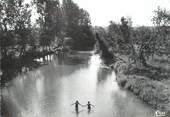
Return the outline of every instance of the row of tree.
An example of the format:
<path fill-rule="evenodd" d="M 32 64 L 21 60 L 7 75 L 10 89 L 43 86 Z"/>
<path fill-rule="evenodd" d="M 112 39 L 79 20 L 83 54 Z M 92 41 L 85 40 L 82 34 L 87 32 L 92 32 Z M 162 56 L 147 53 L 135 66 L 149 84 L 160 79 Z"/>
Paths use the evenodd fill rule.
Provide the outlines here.
<path fill-rule="evenodd" d="M 115 53 L 121 53 L 125 54 L 129 56 L 129 61 L 130 63 L 134 63 L 139 66 L 148 66 L 146 58 L 147 59 L 154 56 L 155 54 L 158 55 L 163 55 L 169 56 L 170 54 L 170 12 L 165 9 L 161 9 L 159 6 L 158 9 L 154 11 L 154 15 L 152 19 L 153 23 L 156 26 L 148 26 L 132 27 L 132 22 L 130 18 L 121 17 L 121 21 L 118 25 L 118 23 L 110 22 L 110 24 L 108 28 L 106 38 L 110 39 L 113 46 L 113 49 Z"/>
<path fill-rule="evenodd" d="M 14 69 L 18 67 L 22 67 L 27 62 L 23 62 L 24 60 L 29 58 L 33 60 L 34 58 L 41 57 L 46 54 L 53 51 L 57 48 L 65 48 L 75 50 L 89 50 L 93 48 L 94 42 L 94 38 L 89 14 L 86 10 L 79 8 L 79 6 L 71 0 L 63 0 L 61 4 L 59 0 L 31 0 L 28 4 L 28 0 L 0 0 L 0 39 L 1 45 L 0 43 L 1 49 L 1 64 L 2 74 L 5 70 Z M 35 23 L 33 23 L 33 17 L 37 17 L 36 18 Z"/>
<path fill-rule="evenodd" d="M 63 0 L 63 4 L 60 4 L 59 0 L 33 0 L 30 4 L 24 3 L 27 1 L 21 0 L 2 0 L 0 3 L 1 7 L 0 12 L 1 13 L 0 18 L 0 27 L 2 56 L 7 56 L 5 55 L 9 53 L 9 47 L 11 51 L 13 50 L 18 52 L 19 56 L 24 55 L 28 47 L 33 49 L 38 46 L 42 46 L 43 49 L 49 47 L 57 41 L 56 45 L 62 45 L 65 37 L 70 37 L 69 43 L 71 48 L 76 50 L 85 49 L 92 49 L 94 43 L 94 39 L 90 19 L 88 12 L 83 9 L 79 8 L 77 4 L 76 4 L 71 0 Z M 36 20 L 36 24 L 32 24 L 31 20 L 32 12 L 32 8 L 37 9 L 37 13 L 38 19 Z"/>
<path fill-rule="evenodd" d="M 81 8 L 71 0 L 63 0 L 63 4 L 60 4 L 59 0 L 55 1 L 43 0 L 35 0 L 34 3 L 35 3 L 38 10 L 37 10 L 40 17 L 39 17 L 38 21 L 42 31 L 40 35 L 42 42 L 41 40 L 41 45 L 47 46 L 51 44 L 51 42 L 54 42 L 56 38 L 58 39 L 57 43 L 59 46 L 64 44 L 64 37 L 68 37 L 69 39 L 67 42 L 71 49 L 77 50 L 92 49 L 92 48 L 94 44 L 94 39 L 92 31 L 91 23 L 90 18 L 88 12 Z"/>

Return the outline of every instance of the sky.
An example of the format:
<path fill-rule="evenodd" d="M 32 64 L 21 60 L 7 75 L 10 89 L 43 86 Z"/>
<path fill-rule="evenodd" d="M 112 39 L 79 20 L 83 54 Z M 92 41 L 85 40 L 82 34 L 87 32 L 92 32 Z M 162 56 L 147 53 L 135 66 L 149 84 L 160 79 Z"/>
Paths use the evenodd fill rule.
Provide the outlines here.
<path fill-rule="evenodd" d="M 151 26 L 152 24 L 151 20 L 154 14 L 153 12 L 159 5 L 161 8 L 165 8 L 169 10 L 170 10 L 170 0 L 72 0 L 79 5 L 79 7 L 83 8 L 89 12 L 91 19 L 92 25 L 95 26 L 108 26 L 110 21 L 119 22 L 121 17 L 124 16 L 126 17 L 127 16 L 132 18 L 133 26 L 143 26 L 143 25 L 147 26 Z"/>

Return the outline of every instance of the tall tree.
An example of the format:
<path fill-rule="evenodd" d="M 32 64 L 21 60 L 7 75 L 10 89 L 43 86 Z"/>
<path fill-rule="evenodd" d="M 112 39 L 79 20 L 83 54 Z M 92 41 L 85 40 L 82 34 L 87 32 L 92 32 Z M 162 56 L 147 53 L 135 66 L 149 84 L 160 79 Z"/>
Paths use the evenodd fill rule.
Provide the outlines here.
<path fill-rule="evenodd" d="M 76 4 L 71 0 L 63 0 L 63 5 L 64 15 L 66 23 L 65 22 L 66 29 L 66 33 L 68 37 L 71 37 L 71 45 L 72 49 L 78 50 L 82 49 L 83 50 L 88 49 L 92 49 L 92 48 L 94 44 L 94 39 L 91 26 L 90 18 L 88 12 L 83 9 L 80 9 L 77 4 Z"/>
<path fill-rule="evenodd" d="M 158 5 L 158 8 L 154 11 L 154 15 L 152 19 L 154 25 L 156 25 L 156 29 L 155 30 L 156 34 L 156 38 L 155 41 L 156 41 L 155 45 L 156 43 L 155 48 L 156 46 L 155 50 L 157 50 L 157 53 L 163 53 L 170 54 L 170 48 L 169 50 L 170 40 L 169 42 L 170 34 L 170 27 L 169 29 L 170 23 L 170 10 L 165 9 L 161 8 Z"/>
<path fill-rule="evenodd" d="M 29 8 L 29 4 L 25 4 L 23 0 L 2 0 L 1 2 L 2 6 L 1 13 L 2 14 L 1 19 L 1 31 L 3 32 L 2 35 L 1 45 L 2 49 L 2 55 L 6 55 L 9 51 L 7 53 L 7 50 L 14 50 L 16 51 L 11 51 L 16 54 L 16 52 L 19 53 L 19 56 L 25 55 L 24 54 L 26 50 L 27 44 L 29 42 L 31 29 L 31 11 Z M 9 49 L 10 48 L 12 49 Z"/>
<path fill-rule="evenodd" d="M 45 47 L 50 46 L 52 42 L 54 42 L 56 36 L 59 36 L 61 31 L 63 22 L 62 21 L 62 10 L 59 0 L 50 0 L 52 1 L 46 0 L 34 0 L 35 4 L 36 2 L 37 7 L 37 11 L 39 15 L 39 17 L 38 21 L 41 28 L 40 44 Z"/>

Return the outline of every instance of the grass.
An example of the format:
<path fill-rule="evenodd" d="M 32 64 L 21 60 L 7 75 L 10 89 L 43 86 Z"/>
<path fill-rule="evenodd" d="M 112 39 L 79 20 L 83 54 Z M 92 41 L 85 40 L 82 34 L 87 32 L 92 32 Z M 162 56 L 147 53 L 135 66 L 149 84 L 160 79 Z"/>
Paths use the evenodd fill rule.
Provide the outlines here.
<path fill-rule="evenodd" d="M 117 72 L 117 81 L 120 86 L 132 92 L 138 97 L 146 103 L 152 106 L 153 108 L 166 111 L 170 111 L 170 73 L 170 69 L 168 69 L 158 66 L 160 65 L 156 66 L 148 65 L 147 67 L 143 68 L 132 67 L 130 68 L 127 67 L 127 69 L 121 69 L 121 68 L 126 65 L 122 62 L 117 61 L 119 64 L 119 66 L 117 67 L 115 67 Z M 121 65 L 120 65 L 121 63 L 123 64 Z M 117 65 L 116 63 L 115 65 Z"/>
<path fill-rule="evenodd" d="M 150 66 L 146 68 L 138 68 L 136 67 L 132 68 L 129 72 L 128 70 L 128 74 L 127 71 L 125 74 L 131 75 L 135 75 L 147 77 L 153 80 L 162 81 L 160 80 L 169 79 L 170 78 L 170 74 L 167 69 L 166 69 L 159 67 Z"/>
<path fill-rule="evenodd" d="M 167 111 L 170 110 L 170 99 L 169 101 L 170 94 L 168 86 L 163 83 L 159 81 L 155 81 L 150 79 L 146 77 L 134 75 L 127 76 L 125 75 L 118 75 L 117 78 L 118 84 L 122 87 L 132 92 L 136 95 L 142 100 L 146 103 L 150 105 L 154 108 L 156 109 L 163 110 Z"/>

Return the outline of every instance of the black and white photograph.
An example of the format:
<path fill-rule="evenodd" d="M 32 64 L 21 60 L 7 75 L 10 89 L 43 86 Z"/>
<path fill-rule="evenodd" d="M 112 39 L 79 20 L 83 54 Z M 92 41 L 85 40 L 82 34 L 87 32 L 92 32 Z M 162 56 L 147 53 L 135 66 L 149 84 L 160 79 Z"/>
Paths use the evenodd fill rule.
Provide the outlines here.
<path fill-rule="evenodd" d="M 0 89 L 0 117 L 170 117 L 170 0 L 0 0 Z"/>

